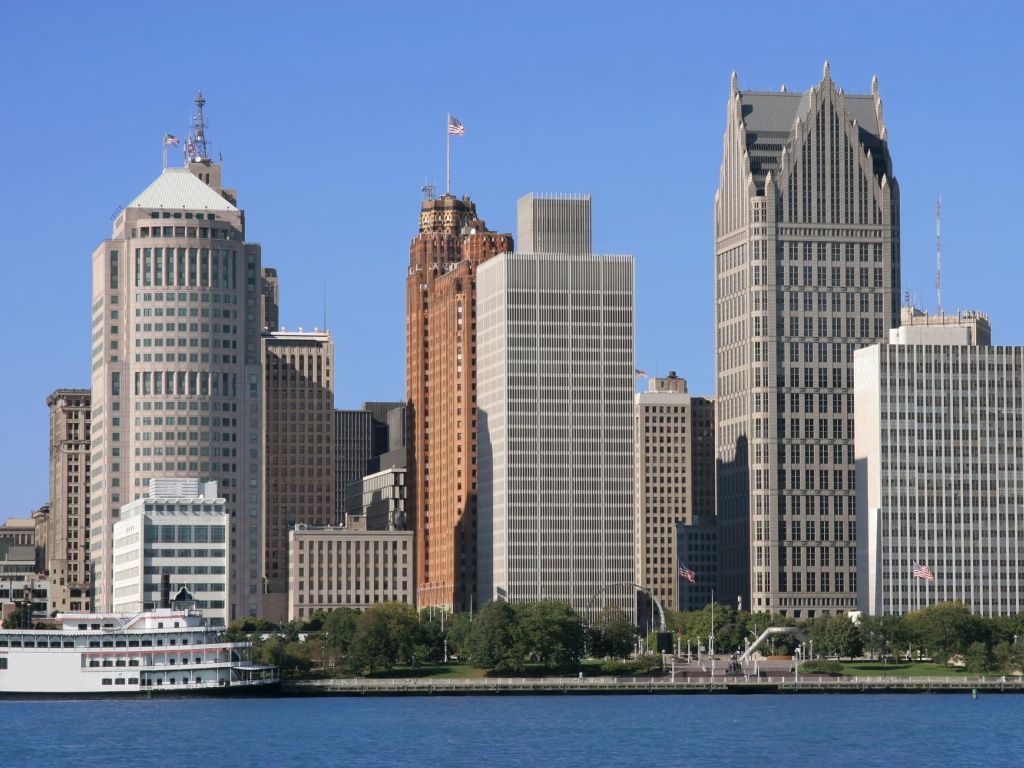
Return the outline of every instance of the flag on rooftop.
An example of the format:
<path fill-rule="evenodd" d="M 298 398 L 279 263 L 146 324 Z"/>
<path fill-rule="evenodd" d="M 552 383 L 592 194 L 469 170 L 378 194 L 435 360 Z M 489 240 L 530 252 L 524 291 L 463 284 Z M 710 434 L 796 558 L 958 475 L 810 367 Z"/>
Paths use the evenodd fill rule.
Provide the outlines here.
<path fill-rule="evenodd" d="M 679 576 L 691 584 L 695 584 L 696 580 L 696 573 L 682 562 L 684 561 L 679 561 Z"/>
<path fill-rule="evenodd" d="M 929 581 L 934 581 L 935 577 L 930 568 L 925 564 L 921 564 L 915 563 L 913 573 L 913 578 L 920 578 Z"/>
<path fill-rule="evenodd" d="M 451 135 L 456 135 L 461 136 L 465 134 L 465 127 L 458 119 L 451 115 L 448 115 L 448 133 Z"/>
<path fill-rule="evenodd" d="M 171 134 L 167 133 L 164 138 L 164 146 L 179 146 L 179 138 Z"/>
<path fill-rule="evenodd" d="M 647 372 L 640 369 L 635 369 L 635 374 L 637 378 L 645 378 L 649 377 Z"/>

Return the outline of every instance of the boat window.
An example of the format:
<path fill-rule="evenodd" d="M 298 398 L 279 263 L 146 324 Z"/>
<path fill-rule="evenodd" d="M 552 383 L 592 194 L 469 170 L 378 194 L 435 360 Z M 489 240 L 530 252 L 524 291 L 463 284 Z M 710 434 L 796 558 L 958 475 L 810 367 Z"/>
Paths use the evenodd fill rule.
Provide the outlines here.
<path fill-rule="evenodd" d="M 145 639 L 141 641 L 141 645 L 144 647 L 151 647 L 153 643 L 152 644 L 152 640 L 146 639 Z"/>
<path fill-rule="evenodd" d="M 139 666 L 140 663 L 138 659 L 130 659 L 128 663 L 129 666 Z"/>
<path fill-rule="evenodd" d="M 78 630 L 84 630 L 88 629 L 88 625 L 83 623 L 79 623 L 81 624 L 78 624 Z"/>
<path fill-rule="evenodd" d="M 93 648 L 97 648 L 101 646 L 100 645 L 99 641 L 89 641 L 89 647 Z"/>
<path fill-rule="evenodd" d="M 175 638 L 171 638 L 169 642 L 170 644 L 171 645 L 176 645 L 176 640 Z"/>
<path fill-rule="evenodd" d="M 161 685 L 163 684 L 163 680 L 162 678 L 158 678 L 156 682 L 157 682 L 157 685 Z"/>
<path fill-rule="evenodd" d="M 121 678 L 119 678 L 115 680 L 115 684 L 120 685 L 124 685 L 125 683 L 125 679 Z"/>
<path fill-rule="evenodd" d="M 164 644 L 162 639 L 158 639 L 157 641 L 157 645 L 159 646 L 163 646 L 163 644 Z"/>
<path fill-rule="evenodd" d="M 99 667 L 99 661 L 94 659 L 89 661 L 89 667 Z"/>
<path fill-rule="evenodd" d="M 12 640 L 11 643 L 11 647 L 14 648 L 20 648 L 22 645 L 20 640 Z"/>
<path fill-rule="evenodd" d="M 100 625 L 98 624 L 92 624 L 91 627 L 91 629 L 95 630 L 99 630 L 100 629 Z"/>
<path fill-rule="evenodd" d="M 139 680 L 138 678 L 129 678 L 128 680 L 128 684 L 133 685 L 134 685 L 138 684 Z"/>
<path fill-rule="evenodd" d="M 31 640 L 28 640 L 24 642 L 24 647 L 29 648 L 34 648 L 35 646 L 35 642 Z"/>
<path fill-rule="evenodd" d="M 106 640 L 102 642 L 102 647 L 113 647 L 113 642 L 109 640 Z"/>
<path fill-rule="evenodd" d="M 49 644 L 49 647 L 54 648 L 60 648 L 61 646 L 61 641 L 59 640 L 51 640 Z"/>
<path fill-rule="evenodd" d="M 102 661 L 102 666 L 105 667 L 109 667 L 113 665 L 113 664 L 112 660 L 106 659 Z"/>
<path fill-rule="evenodd" d="M 139 644 L 139 640 L 129 640 L 128 642 L 128 646 L 131 647 L 139 647 L 140 643 Z"/>
<path fill-rule="evenodd" d="M 118 640 L 116 641 L 115 642 L 115 646 L 118 647 L 126 647 L 127 644 L 125 640 Z"/>
<path fill-rule="evenodd" d="M 66 648 L 71 648 L 75 647 L 74 642 L 69 640 L 67 640 L 63 642 L 63 647 Z"/>
<path fill-rule="evenodd" d="M 7 657 L 0 657 L 0 670 L 4 670 L 8 668 L 8 661 Z"/>
<path fill-rule="evenodd" d="M 4 640 L 0 640 L 0 647 L 8 647 L 8 642 L 5 638 Z"/>
<path fill-rule="evenodd" d="M 126 666 L 126 660 L 124 659 L 119 659 L 115 661 L 115 666 L 121 667 Z"/>
<path fill-rule="evenodd" d="M 102 681 L 102 685 L 111 685 L 112 683 L 112 679 L 110 678 L 103 678 Z"/>

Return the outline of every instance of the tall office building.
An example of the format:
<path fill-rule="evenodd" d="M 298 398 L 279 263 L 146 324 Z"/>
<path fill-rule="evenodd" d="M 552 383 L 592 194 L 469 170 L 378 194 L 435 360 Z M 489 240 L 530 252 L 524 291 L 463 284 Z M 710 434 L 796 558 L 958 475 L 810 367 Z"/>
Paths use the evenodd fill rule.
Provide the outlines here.
<path fill-rule="evenodd" d="M 635 546 L 636 583 L 646 588 L 666 607 L 680 609 L 682 594 L 687 591 L 687 584 L 681 583 L 678 562 L 677 524 L 690 525 L 698 515 L 714 524 L 714 462 L 713 403 L 706 398 L 694 397 L 688 393 L 686 381 L 671 371 L 667 377 L 649 379 L 647 392 L 635 394 L 636 483 Z M 714 585 L 717 569 L 696 574 L 700 586 Z M 701 487 L 701 483 L 711 485 L 710 489 Z M 696 570 L 694 564 L 687 562 L 687 566 Z"/>
<path fill-rule="evenodd" d="M 869 615 L 902 614 L 942 602 L 960 600 L 977 615 L 1017 616 L 1024 608 L 1024 589 L 1020 577 L 1024 563 L 1024 347 L 990 346 L 991 330 L 986 316 L 973 312 L 934 316 L 904 309 L 904 325 L 890 332 L 888 341 L 855 352 L 855 379 L 859 608 Z M 917 564 L 929 567 L 935 581 L 913 577 Z"/>
<path fill-rule="evenodd" d="M 89 556 L 90 422 L 91 399 L 89 389 L 57 389 L 47 399 L 50 416 L 49 467 L 50 511 L 46 525 L 46 570 L 50 579 L 50 611 L 67 611 L 90 610 Z"/>
<path fill-rule="evenodd" d="M 235 192 L 221 185 L 221 165 L 211 160 L 200 95 L 196 100 L 197 114 L 187 141 L 185 167 L 169 167 L 115 217 L 111 238 L 102 242 L 93 253 L 92 331 L 91 492 L 91 567 L 96 610 L 112 609 L 113 528 L 121 507 L 146 494 L 150 479 L 179 476 L 201 476 L 217 482 L 236 533 L 231 542 L 231 592 L 226 596 L 228 619 L 259 613 L 262 551 L 261 398 L 260 331 L 264 324 L 261 291 L 261 248 L 246 240 L 245 214 L 237 206 Z"/>
<path fill-rule="evenodd" d="M 856 601 L 853 429 L 853 351 L 881 339 L 899 321 L 899 192 L 893 173 L 877 80 L 868 95 L 853 95 L 836 88 L 826 62 L 821 82 L 805 93 L 741 91 L 734 73 L 728 108 L 719 188 L 715 198 L 718 514 L 722 599 L 741 597 L 744 607 L 802 618 L 854 609 Z"/>
<path fill-rule="evenodd" d="M 276 621 L 286 620 L 287 610 L 289 531 L 298 523 L 327 526 L 335 521 L 334 348 L 331 333 L 325 332 L 276 332 L 263 335 L 264 407 L 263 451 L 265 496 L 263 527 L 264 553 L 263 616 Z"/>
<path fill-rule="evenodd" d="M 634 357 L 634 264 L 631 256 L 505 253 L 484 262 L 478 272 L 478 424 L 480 437 L 478 553 L 480 602 L 497 598 L 513 602 L 551 599 L 570 603 L 577 610 L 592 612 L 613 604 L 634 616 L 634 425 L 633 421 Z M 558 226 L 590 231 L 588 204 Z"/>
<path fill-rule="evenodd" d="M 489 232 L 470 198 L 447 195 L 426 198 L 421 205 L 419 232 L 412 240 L 407 281 L 406 354 L 408 413 L 408 503 L 416 533 L 416 592 L 418 605 L 467 610 L 480 600 L 474 597 L 476 569 L 477 426 L 476 405 L 476 287 L 478 266 L 497 254 L 513 250 L 512 235 Z"/>
<path fill-rule="evenodd" d="M 345 512 L 343 501 L 347 494 L 357 492 L 356 486 L 361 486 L 363 477 L 392 466 L 405 467 L 404 444 L 404 426 L 405 404 L 398 402 L 364 402 L 360 410 L 335 410 L 336 463 L 335 480 L 336 493 L 335 500 L 336 522 L 342 522 Z M 383 465 L 381 457 L 387 457 Z"/>

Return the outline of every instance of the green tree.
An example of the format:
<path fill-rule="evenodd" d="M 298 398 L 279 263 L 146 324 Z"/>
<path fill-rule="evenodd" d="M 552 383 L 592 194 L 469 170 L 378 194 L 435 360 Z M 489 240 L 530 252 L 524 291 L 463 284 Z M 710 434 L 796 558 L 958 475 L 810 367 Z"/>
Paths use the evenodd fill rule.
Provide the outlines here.
<path fill-rule="evenodd" d="M 952 656 L 964 653 L 972 642 L 987 642 L 987 627 L 984 620 L 971 614 L 969 610 L 962 602 L 957 601 L 929 606 L 918 611 L 907 614 L 904 618 L 904 625 L 912 642 L 925 648 L 935 661 L 945 663 Z"/>
<path fill-rule="evenodd" d="M 470 641 L 473 622 L 468 614 L 453 614 L 446 622 L 444 637 L 447 641 L 448 652 L 449 656 L 456 656 L 461 661 L 467 660 L 470 655 Z"/>
<path fill-rule="evenodd" d="M 578 664 L 583 654 L 585 634 L 581 618 L 568 604 L 547 600 L 515 605 L 516 620 L 519 635 L 529 655 L 549 668 L 558 668 Z"/>
<path fill-rule="evenodd" d="M 349 649 L 349 660 L 351 667 L 355 670 L 371 674 L 391 669 L 397 655 L 397 648 L 393 638 L 388 616 L 385 611 L 379 609 L 381 605 L 374 605 L 359 616 Z"/>
<path fill-rule="evenodd" d="M 637 633 L 635 624 L 623 611 L 614 606 L 609 605 L 603 609 L 591 633 L 592 655 L 596 657 L 605 657 L 624 658 L 629 656 L 633 651 Z"/>
<path fill-rule="evenodd" d="M 989 647 L 984 641 L 974 641 L 968 646 L 964 655 L 966 664 L 967 671 L 973 673 L 982 674 L 994 670 L 994 659 Z"/>
<path fill-rule="evenodd" d="M 863 650 L 863 645 L 860 632 L 847 613 L 828 617 L 826 627 L 825 640 L 828 652 L 841 658 L 846 657 L 852 658 L 861 654 Z"/>
<path fill-rule="evenodd" d="M 390 635 L 395 651 L 394 661 L 408 663 L 414 667 L 419 660 L 416 654 L 417 647 L 420 643 L 421 634 L 418 617 L 413 607 L 409 604 L 396 602 L 388 602 L 375 605 L 368 609 L 368 612 L 373 611 L 381 613 L 386 618 Z"/>
<path fill-rule="evenodd" d="M 733 606 L 715 603 L 713 610 L 713 618 L 716 652 L 731 651 L 742 647 L 748 634 L 747 627 L 749 616 L 746 612 L 737 611 Z M 681 636 L 684 643 L 688 640 L 695 645 L 707 644 L 712 628 L 712 606 L 708 605 L 703 609 L 683 615 Z"/>
<path fill-rule="evenodd" d="M 1004 673 L 1013 671 L 1012 658 L 1012 646 L 1005 641 L 1001 641 L 992 648 L 993 664 L 993 669 Z"/>
<path fill-rule="evenodd" d="M 522 671 L 524 664 L 525 651 L 518 628 L 516 611 L 506 602 L 494 601 L 484 605 L 473 620 L 469 641 L 471 663 L 477 667 L 499 671 Z"/>
<path fill-rule="evenodd" d="M 246 616 L 231 622 L 228 626 L 225 632 L 225 639 L 234 642 L 246 639 L 250 634 L 257 633 L 270 633 L 278 630 L 278 625 L 262 617 L 258 617 Z"/>
<path fill-rule="evenodd" d="M 884 659 L 890 654 L 897 654 L 906 644 L 906 633 L 903 628 L 902 617 L 895 615 L 887 615 L 877 616 L 861 615 L 859 627 L 863 647 L 871 654 Z"/>
<path fill-rule="evenodd" d="M 329 647 L 341 658 L 347 657 L 356 628 L 360 612 L 352 608 L 342 607 L 329 612 L 324 619 L 321 631 L 321 635 Z"/>
<path fill-rule="evenodd" d="M 20 602 L 15 609 L 8 616 L 2 623 L 3 629 L 32 629 L 35 625 L 32 619 L 32 615 L 31 607 Z"/>

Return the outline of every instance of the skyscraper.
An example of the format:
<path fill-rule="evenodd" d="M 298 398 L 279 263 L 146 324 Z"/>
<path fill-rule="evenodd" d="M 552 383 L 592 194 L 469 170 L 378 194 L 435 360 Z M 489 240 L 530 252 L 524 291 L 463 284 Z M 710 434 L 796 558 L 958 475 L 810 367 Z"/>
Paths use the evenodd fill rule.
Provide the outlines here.
<path fill-rule="evenodd" d="M 705 398 L 690 396 L 686 381 L 671 371 L 667 377 L 649 379 L 647 392 L 635 394 L 636 482 L 635 550 L 637 583 L 648 589 L 666 607 L 680 609 L 680 579 L 678 563 L 677 522 L 689 526 L 698 515 L 714 523 L 714 462 L 713 403 Z M 717 569 L 695 574 L 701 586 L 713 586 Z"/>
<path fill-rule="evenodd" d="M 50 611 L 90 610 L 89 577 L 89 553 L 90 423 L 90 391 L 80 389 L 57 389 L 46 400 L 50 412 L 49 471 L 50 493 L 50 512 L 46 527 L 46 568 L 50 581 Z"/>
<path fill-rule="evenodd" d="M 741 91 L 733 74 L 715 209 L 718 514 L 722 598 L 742 598 L 744 607 L 802 617 L 851 610 L 856 604 L 853 426 L 853 350 L 881 339 L 899 321 L 899 194 L 892 168 L 877 81 L 873 79 L 870 95 L 853 95 L 836 88 L 826 62 L 821 83 L 803 93 Z"/>
<path fill-rule="evenodd" d="M 591 229 L 591 196 L 564 195 L 553 197 L 540 197 L 530 193 L 517 200 L 517 235 L 520 251 L 526 253 L 592 254 Z"/>
<path fill-rule="evenodd" d="M 93 251 L 92 332 L 91 516 L 91 563 L 96 609 L 112 608 L 113 528 L 121 507 L 146 494 L 151 478 L 201 476 L 217 482 L 236 533 L 232 538 L 229 581 L 233 590 L 226 596 L 228 619 L 257 614 L 260 606 L 262 477 L 260 453 L 261 405 L 260 331 L 264 324 L 261 295 L 261 248 L 246 241 L 245 217 L 234 192 L 221 186 L 221 165 L 211 160 L 200 93 L 196 100 L 197 112 L 186 146 L 185 167 L 169 167 L 116 217 L 111 237 Z"/>
<path fill-rule="evenodd" d="M 408 503 L 416 533 L 416 587 L 418 604 L 466 610 L 473 604 L 476 575 L 477 420 L 476 409 L 476 286 L 478 266 L 498 253 L 513 250 L 512 235 L 489 232 L 470 198 L 447 195 L 426 198 L 421 205 L 419 233 L 411 242 L 407 286 L 407 383 L 409 443 Z"/>
<path fill-rule="evenodd" d="M 265 500 L 263 525 L 265 577 L 262 616 L 276 621 L 286 620 L 287 612 L 289 531 L 298 523 L 326 526 L 335 522 L 334 348 L 331 333 L 325 332 L 277 332 L 265 334 L 262 339 L 264 378 L 264 435 Z"/>
<path fill-rule="evenodd" d="M 517 253 L 502 253 L 480 266 L 478 277 L 479 534 L 479 601 L 498 599 L 514 602 L 550 599 L 567 602 L 578 610 L 592 612 L 613 604 L 632 616 L 635 610 L 634 573 L 634 426 L 633 422 L 634 346 L 634 270 L 631 256 L 599 256 L 587 253 Z M 589 201 L 557 225 L 590 232 Z M 535 234 L 539 242 L 559 243 L 559 238 Z"/>
<path fill-rule="evenodd" d="M 1024 347 L 990 346 L 991 330 L 987 317 L 977 312 L 930 316 L 909 308 L 903 310 L 903 324 L 890 332 L 888 340 L 855 352 L 855 378 L 859 609 L 869 615 L 902 614 L 938 603 L 960 600 L 974 613 L 990 616 L 1017 616 L 1024 608 L 1020 574 L 1024 566 L 1021 538 L 1024 519 Z M 915 578 L 915 566 L 928 566 L 935 579 Z"/>

